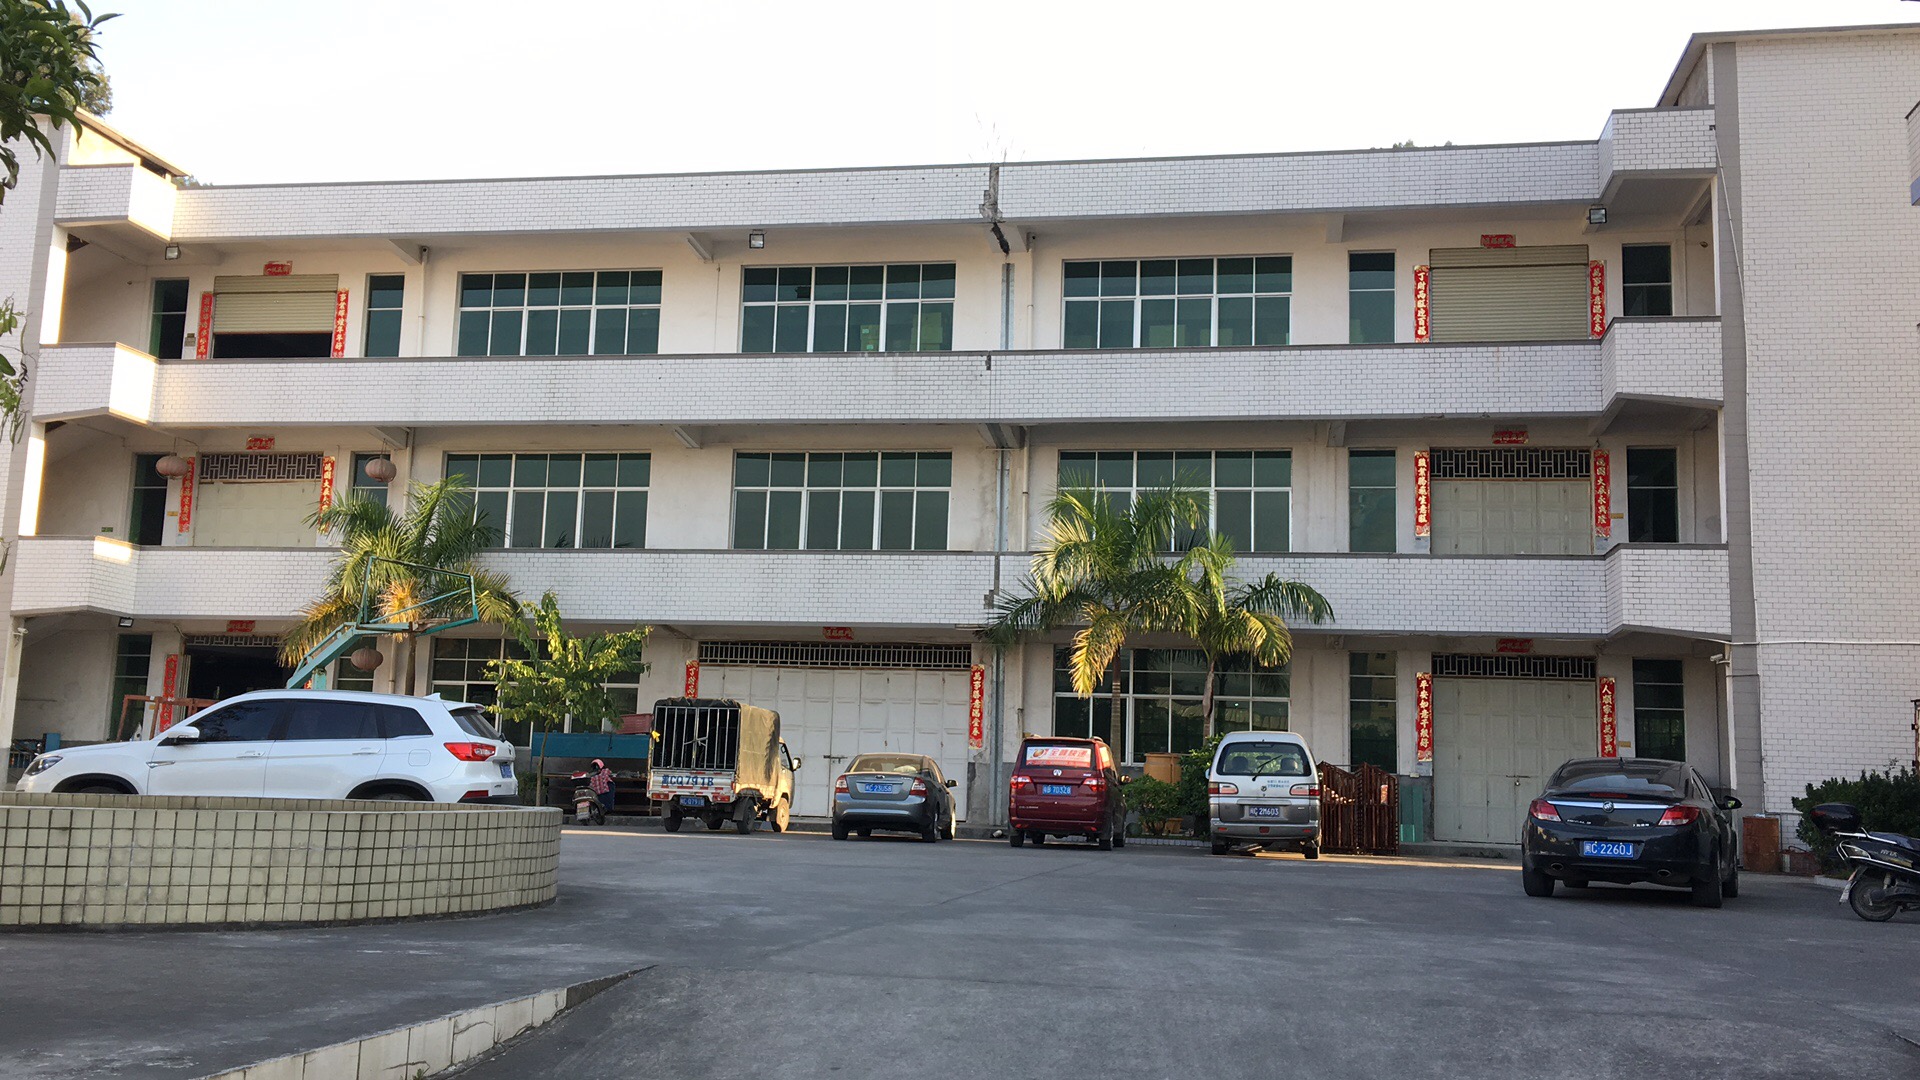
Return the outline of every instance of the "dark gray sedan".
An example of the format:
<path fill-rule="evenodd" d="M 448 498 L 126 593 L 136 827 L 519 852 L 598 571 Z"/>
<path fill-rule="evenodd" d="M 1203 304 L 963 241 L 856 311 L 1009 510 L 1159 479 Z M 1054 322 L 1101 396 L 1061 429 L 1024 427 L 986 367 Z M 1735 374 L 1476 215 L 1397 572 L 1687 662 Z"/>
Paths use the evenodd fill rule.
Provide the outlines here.
<path fill-rule="evenodd" d="M 953 838 L 955 818 L 953 790 L 957 782 L 944 778 L 935 760 L 923 755 L 882 753 L 858 755 L 835 783 L 831 833 L 836 840 L 846 840 L 851 831 L 868 838 L 875 829 L 916 833 L 927 842 Z"/>

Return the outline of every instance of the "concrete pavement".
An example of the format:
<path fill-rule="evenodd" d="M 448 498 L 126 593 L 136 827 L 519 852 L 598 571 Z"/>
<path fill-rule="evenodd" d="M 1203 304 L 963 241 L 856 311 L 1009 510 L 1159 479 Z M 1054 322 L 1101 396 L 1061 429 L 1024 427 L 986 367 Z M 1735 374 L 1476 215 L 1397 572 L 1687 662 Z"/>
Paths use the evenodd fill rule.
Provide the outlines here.
<path fill-rule="evenodd" d="M 1210 856 L 1188 849 L 1011 848 L 999 842 L 832 841 L 826 837 L 570 830 L 564 845 L 561 900 L 550 909 L 457 922 L 246 934 L 20 935 L 1 937 L 0 1077 L 189 1076 L 607 972 L 654 965 L 463 1076 L 516 1078 L 602 1076 L 736 1077 L 756 1066 L 788 1078 L 898 1076 L 905 1061 L 963 1075 L 1424 1077 L 1577 1075 L 1586 1080 L 1653 1075 L 1789 1077 L 1920 1072 L 1920 1011 L 1920 916 L 1870 926 L 1834 903 L 1834 893 L 1800 881 L 1755 878 L 1720 912 L 1692 909 L 1681 891 L 1597 888 L 1544 901 L 1524 897 L 1512 864 Z"/>

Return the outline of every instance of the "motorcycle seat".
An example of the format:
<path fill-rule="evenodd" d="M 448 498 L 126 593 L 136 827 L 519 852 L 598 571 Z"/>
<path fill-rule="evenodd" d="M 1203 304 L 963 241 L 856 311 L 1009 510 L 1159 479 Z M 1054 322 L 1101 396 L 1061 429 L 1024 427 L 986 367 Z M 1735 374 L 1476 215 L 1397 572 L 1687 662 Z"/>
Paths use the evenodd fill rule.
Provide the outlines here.
<path fill-rule="evenodd" d="M 1911 852 L 1920 853 L 1920 839 L 1899 834 L 1872 832 L 1866 834 L 1871 838 Z"/>

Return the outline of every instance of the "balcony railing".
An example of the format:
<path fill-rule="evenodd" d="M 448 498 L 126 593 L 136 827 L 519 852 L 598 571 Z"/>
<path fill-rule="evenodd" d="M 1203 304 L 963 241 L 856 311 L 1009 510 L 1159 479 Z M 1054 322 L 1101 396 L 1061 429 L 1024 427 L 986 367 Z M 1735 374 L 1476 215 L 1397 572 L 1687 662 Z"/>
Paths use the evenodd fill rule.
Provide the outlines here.
<path fill-rule="evenodd" d="M 58 224 L 69 228 L 93 225 L 132 224 L 156 238 L 168 239 L 173 231 L 176 188 L 169 180 L 137 164 L 71 166 L 61 170 L 54 215 Z"/>

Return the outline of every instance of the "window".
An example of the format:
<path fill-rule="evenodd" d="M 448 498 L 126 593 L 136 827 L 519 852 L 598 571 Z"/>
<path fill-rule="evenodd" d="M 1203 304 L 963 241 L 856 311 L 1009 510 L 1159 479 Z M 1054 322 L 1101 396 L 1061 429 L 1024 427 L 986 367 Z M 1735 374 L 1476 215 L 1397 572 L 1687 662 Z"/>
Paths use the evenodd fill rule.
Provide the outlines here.
<path fill-rule="evenodd" d="M 1394 296 L 1395 292 L 1395 253 L 1349 253 L 1349 303 L 1350 343 L 1392 343 L 1395 339 Z"/>
<path fill-rule="evenodd" d="M 169 485 L 168 479 L 157 472 L 157 465 L 163 455 L 137 453 L 134 457 L 127 541 L 137 545 L 160 545 L 164 538 Z"/>
<path fill-rule="evenodd" d="M 1060 487 L 1098 488 L 1112 493 L 1116 503 L 1124 508 L 1143 490 L 1167 487 L 1175 481 L 1209 495 L 1210 530 L 1231 540 L 1237 552 L 1290 552 L 1291 504 L 1291 451 L 1272 451 L 1061 451 L 1059 469 Z M 1190 534 L 1175 538 L 1176 545 L 1189 545 L 1195 538 Z"/>
<path fill-rule="evenodd" d="M 189 292 L 187 279 L 162 279 L 153 281 L 149 353 L 159 359 L 178 359 L 182 357 L 187 323 Z"/>
<path fill-rule="evenodd" d="M 472 487 L 477 518 L 500 532 L 502 546 L 514 548 L 644 548 L 651 455 L 643 453 L 557 453 L 553 454 L 486 454 L 448 455 L 446 475 L 463 475 Z"/>
<path fill-rule="evenodd" d="M 1392 450 L 1356 450 L 1349 450 L 1349 550 L 1355 552 L 1394 552 L 1397 548 L 1396 495 L 1396 452 Z"/>
<path fill-rule="evenodd" d="M 194 717 L 191 723 L 200 733 L 202 742 L 245 742 L 270 740 L 282 715 L 285 699 L 265 699 L 238 703 L 204 713 Z"/>
<path fill-rule="evenodd" d="M 1679 524 L 1677 470 L 1677 451 L 1672 448 L 1629 448 L 1627 452 L 1628 518 L 1628 538 L 1629 542 L 1674 543 L 1679 542 Z"/>
<path fill-rule="evenodd" d="M 289 703 L 287 725 L 281 738 L 285 740 L 375 740 L 381 738 L 377 706 L 364 702 L 313 700 L 296 700 Z"/>
<path fill-rule="evenodd" d="M 1064 267 L 1063 347 L 1069 349 L 1113 349 L 1212 346 L 1287 345 L 1290 331 L 1291 256 L 1268 256 L 1067 262 Z"/>
<path fill-rule="evenodd" d="M 399 357 L 402 304 L 405 280 L 404 275 L 370 275 L 368 279 L 364 357 Z"/>
<path fill-rule="evenodd" d="M 126 695 L 146 696 L 152 651 L 152 636 L 147 634 L 120 634 L 117 639 L 108 714 L 108 731 L 111 738 L 123 737 L 121 727 Z M 145 710 L 126 710 L 125 716 L 137 725 Z"/>
<path fill-rule="evenodd" d="M 1398 699 L 1395 655 L 1391 653 L 1349 653 L 1350 669 L 1349 691 L 1350 711 L 1350 765 L 1372 764 L 1390 772 L 1397 771 L 1397 727 Z"/>
<path fill-rule="evenodd" d="M 737 549 L 896 550 L 946 550 L 953 455 L 946 452 L 868 452 L 864 453 L 739 453 L 735 457 L 733 547 Z"/>
<path fill-rule="evenodd" d="M 662 275 L 660 270 L 625 270 L 482 274 L 461 274 L 458 355 L 532 356 L 629 355 L 657 353 Z"/>
<path fill-rule="evenodd" d="M 1636 757 L 1686 761 L 1683 661 L 1669 659 L 1634 659 L 1632 668 Z"/>
<path fill-rule="evenodd" d="M 1670 245 L 1622 245 L 1622 303 L 1624 316 L 1669 316 L 1673 315 L 1672 258 Z"/>
<path fill-rule="evenodd" d="M 349 657 L 343 657 L 335 661 L 326 688 L 332 690 L 372 692 L 374 688 L 374 672 L 360 670 L 352 664 Z M 353 650 L 368 645 L 379 645 L 374 638 L 359 638 L 352 645 Z"/>
<path fill-rule="evenodd" d="M 955 291 L 955 264 L 951 263 L 844 266 L 750 267 L 744 269 L 741 351 L 747 353 L 853 352 L 858 351 L 939 351 L 953 348 L 953 299 Z"/>
<path fill-rule="evenodd" d="M 1069 668 L 1070 648 L 1056 648 L 1054 735 L 1111 739 L 1123 760 L 1143 763 L 1145 753 L 1183 752 L 1203 746 L 1206 728 L 1200 709 L 1206 668 L 1204 655 L 1196 650 L 1123 650 L 1117 661 L 1125 722 L 1117 733 L 1111 727 L 1111 671 L 1090 700 L 1074 695 Z M 1254 667 L 1243 659 L 1222 661 L 1215 680 L 1214 731 L 1287 730 L 1290 702 L 1290 673 L 1286 667 L 1271 669 Z"/>
<path fill-rule="evenodd" d="M 390 460 L 390 454 L 381 453 L 356 453 L 352 455 L 352 472 L 349 493 L 383 506 L 388 505 L 389 483 L 373 480 L 367 473 L 367 465 L 374 460 Z"/>

